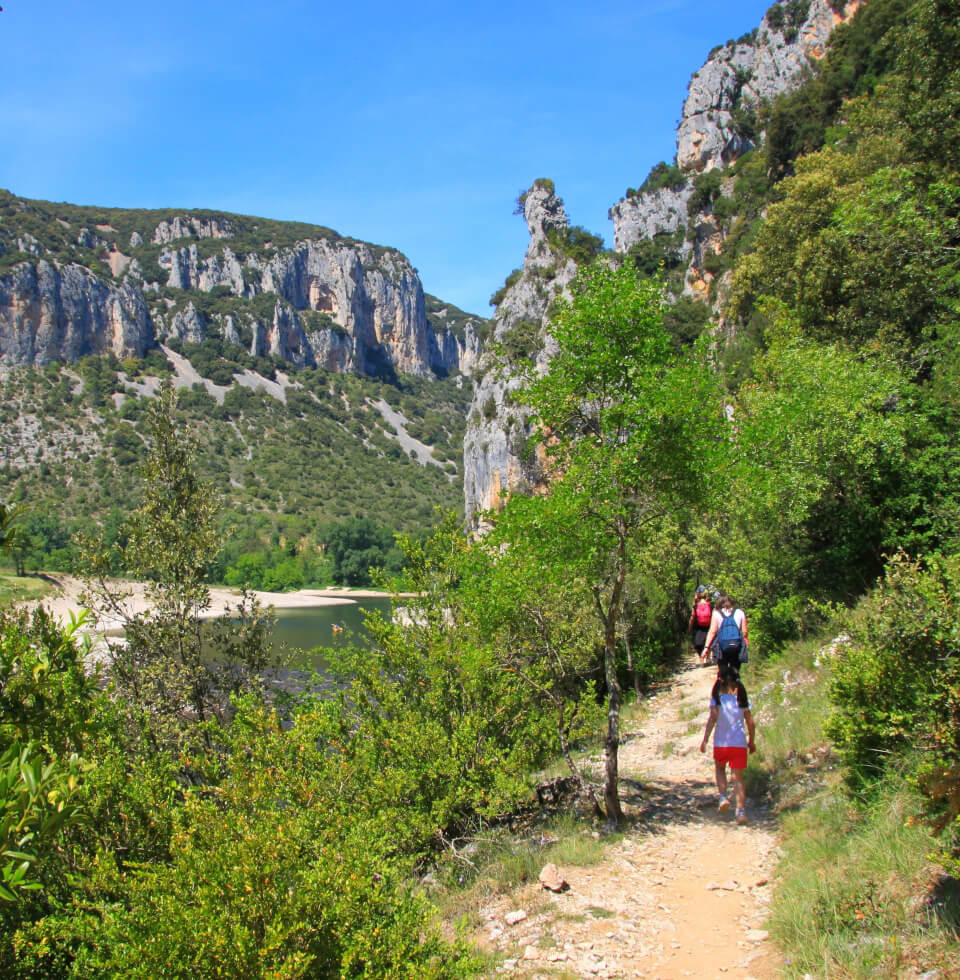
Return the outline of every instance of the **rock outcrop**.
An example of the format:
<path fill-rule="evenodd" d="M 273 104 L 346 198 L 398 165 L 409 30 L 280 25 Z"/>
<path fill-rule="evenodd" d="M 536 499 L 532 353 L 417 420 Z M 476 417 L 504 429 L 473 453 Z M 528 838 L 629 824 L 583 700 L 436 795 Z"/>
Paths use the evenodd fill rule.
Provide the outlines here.
<path fill-rule="evenodd" d="M 152 238 L 153 244 L 166 244 L 178 239 L 190 237 L 223 239 L 232 237 L 234 230 L 233 224 L 229 219 L 217 217 L 201 219 L 194 216 L 186 217 L 177 216 L 170 221 L 162 221 L 157 225 Z"/>
<path fill-rule="evenodd" d="M 686 292 L 696 294 L 708 278 L 704 274 L 698 258 L 716 248 L 717 227 L 707 207 L 690 216 L 688 208 L 697 175 L 726 167 L 755 145 L 741 121 L 761 104 L 800 85 L 807 75 L 811 62 L 823 56 L 829 36 L 838 24 L 850 19 L 861 4 L 856 0 L 841 5 L 825 0 L 812 0 L 808 3 L 774 3 L 752 34 L 716 49 L 691 79 L 677 134 L 676 164 L 682 176 L 672 184 L 623 198 L 609 210 L 614 224 L 615 250 L 626 253 L 637 242 L 681 229 L 688 234 L 681 251 L 692 262 Z"/>
<path fill-rule="evenodd" d="M 188 216 L 161 221 L 154 229 L 151 249 L 138 231 L 128 235 L 130 256 L 120 252 L 118 242 L 100 236 L 116 230 L 97 225 L 98 235 L 83 227 L 74 243 L 51 255 L 34 236 L 22 235 L 15 241 L 25 260 L 0 279 L 0 364 L 45 363 L 108 350 L 142 353 L 156 342 L 171 338 L 195 344 L 214 336 L 246 344 L 252 354 L 275 357 L 298 367 L 321 366 L 338 371 L 446 376 L 471 371 L 479 354 L 483 321 L 456 311 L 455 323 L 438 314 L 428 316 L 420 278 L 402 253 L 335 237 L 304 240 L 281 248 L 266 244 L 262 253 L 240 249 L 232 219 Z M 63 252 L 93 249 L 99 261 L 110 268 L 112 279 L 83 253 L 66 262 Z M 201 293 L 214 294 L 214 302 L 190 298 Z M 171 298 L 171 289 L 184 294 L 180 299 Z M 221 240 L 211 250 L 209 239 Z"/>
<path fill-rule="evenodd" d="M 511 393 L 522 384 L 516 370 L 501 362 L 492 349 L 480 359 L 472 406 L 464 441 L 464 486 L 466 513 L 472 522 L 478 512 L 502 507 L 503 495 L 519 487 L 536 487 L 544 483 L 544 459 L 527 453 L 530 430 L 527 411 L 509 402 Z M 524 197 L 524 216 L 531 236 L 522 269 L 506 290 L 493 317 L 493 341 L 540 370 L 548 363 L 553 347 L 546 329 L 548 312 L 555 298 L 566 290 L 578 267 L 551 242 L 550 232 L 567 228 L 567 219 L 561 199 L 555 195 L 552 181 L 537 181 Z M 519 339 L 526 339 L 526 350 L 517 349 Z"/>
<path fill-rule="evenodd" d="M 723 250 L 723 232 L 710 203 L 690 208 L 698 175 L 725 168 L 753 146 L 741 119 L 758 105 L 800 85 L 812 60 L 823 56 L 830 33 L 840 23 L 850 19 L 860 5 L 859 0 L 841 3 L 824 0 L 773 4 L 755 31 L 736 42 L 717 48 L 691 80 L 677 135 L 677 165 L 662 174 L 661 186 L 623 198 L 611 208 L 615 249 L 626 254 L 634 244 L 667 235 L 687 268 L 684 293 L 709 301 L 712 275 L 704 269 L 709 256 Z M 492 355 L 482 358 L 464 445 L 465 505 L 469 523 L 476 524 L 477 512 L 498 508 L 503 494 L 523 486 L 537 486 L 543 479 L 543 460 L 529 459 L 524 452 L 530 434 L 525 415 L 510 403 L 510 392 L 520 384 L 515 374 L 491 371 Z M 563 290 L 576 273 L 576 264 L 566 259 L 561 264 L 547 234 L 551 227 L 566 227 L 566 216 L 549 183 L 540 181 L 527 193 L 525 215 L 532 235 L 521 274 L 506 291 L 494 317 L 494 339 L 501 342 L 521 324 L 535 324 L 544 343 L 533 359 L 540 370 L 550 357 L 550 340 L 546 331 L 547 311 L 554 295 Z M 730 180 L 721 180 L 721 192 L 730 195 Z M 550 290 L 544 291 L 544 274 L 549 270 Z"/>
<path fill-rule="evenodd" d="M 837 24 L 853 15 L 860 2 L 847 3 L 843 13 L 838 12 L 829 0 L 810 0 L 809 4 L 782 3 L 773 5 L 750 37 L 721 48 L 692 76 L 677 135 L 677 165 L 685 170 L 703 171 L 728 164 L 753 144 L 738 128 L 733 112 L 738 106 L 748 109 L 770 100 L 794 87 L 805 77 L 811 61 L 823 56 L 828 38 Z"/>
<path fill-rule="evenodd" d="M 86 355 L 112 353 L 119 357 L 142 356 L 156 342 L 143 294 L 138 285 L 128 280 L 118 285 L 105 282 L 80 265 L 70 264 L 60 267 L 46 260 L 22 264 L 0 280 L 0 364 L 43 364 L 55 361 L 74 361 Z"/>

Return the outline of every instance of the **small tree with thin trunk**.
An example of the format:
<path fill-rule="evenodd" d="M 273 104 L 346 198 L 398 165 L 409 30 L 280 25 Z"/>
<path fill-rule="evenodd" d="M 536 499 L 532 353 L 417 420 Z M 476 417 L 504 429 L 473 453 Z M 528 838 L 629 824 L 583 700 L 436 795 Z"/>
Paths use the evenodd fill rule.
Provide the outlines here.
<path fill-rule="evenodd" d="M 618 788 L 618 756 L 622 694 L 617 672 L 618 629 L 622 620 L 627 576 L 633 561 L 637 535 L 651 532 L 665 519 L 701 502 L 707 491 L 712 457 L 722 446 L 724 428 L 719 383 L 701 355 L 675 353 L 662 323 L 662 286 L 657 280 L 640 280 L 631 266 L 595 266 L 582 270 L 574 285 L 572 301 L 562 303 L 549 328 L 557 349 L 544 375 L 532 379 L 520 397 L 533 409 L 540 439 L 554 475 L 548 490 L 550 501 L 533 533 L 511 542 L 509 547 L 533 547 L 574 585 L 582 582 L 593 608 L 594 636 L 602 651 L 607 700 L 604 795 L 607 819 L 616 825 L 622 818 Z"/>
<path fill-rule="evenodd" d="M 123 640 L 108 642 L 110 678 L 153 748 L 187 745 L 199 732 L 193 723 L 222 718 L 229 709 L 230 694 L 260 688 L 260 675 L 268 663 L 267 642 L 270 624 L 256 603 L 244 593 L 231 617 L 205 624 L 211 601 L 206 575 L 220 545 L 215 521 L 220 501 L 215 489 L 198 478 L 194 464 L 194 448 L 189 438 L 178 430 L 174 417 L 176 393 L 166 384 L 149 411 L 151 447 L 142 469 L 143 493 L 141 503 L 125 524 L 119 564 L 128 575 L 145 582 L 149 609 L 139 610 L 129 602 L 131 591 L 108 577 L 115 560 L 101 542 L 90 538 L 80 541 L 88 569 L 88 588 L 83 598 L 99 618 L 111 620 L 123 630 Z"/>

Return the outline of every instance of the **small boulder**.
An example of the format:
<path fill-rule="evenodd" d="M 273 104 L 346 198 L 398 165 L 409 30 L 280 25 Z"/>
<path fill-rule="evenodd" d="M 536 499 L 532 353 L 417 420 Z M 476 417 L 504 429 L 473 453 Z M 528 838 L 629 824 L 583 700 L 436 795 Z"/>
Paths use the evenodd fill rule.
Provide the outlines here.
<path fill-rule="evenodd" d="M 569 888 L 568 882 L 564 879 L 556 865 L 552 863 L 547 863 L 539 874 L 538 879 L 543 889 L 549 890 L 556 893 L 561 893 L 565 891 Z"/>

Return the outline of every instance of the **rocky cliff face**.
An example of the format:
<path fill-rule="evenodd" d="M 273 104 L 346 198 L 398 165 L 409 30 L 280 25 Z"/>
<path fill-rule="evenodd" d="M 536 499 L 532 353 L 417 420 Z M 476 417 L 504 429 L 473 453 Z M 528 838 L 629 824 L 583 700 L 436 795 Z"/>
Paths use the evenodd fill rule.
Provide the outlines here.
<path fill-rule="evenodd" d="M 861 3 L 812 0 L 773 4 L 756 30 L 739 41 L 716 49 L 691 80 L 677 135 L 677 166 L 667 173 L 661 187 L 624 198 L 611 208 L 616 251 L 626 254 L 635 243 L 670 235 L 687 269 L 684 292 L 707 301 L 711 275 L 703 269 L 707 257 L 723 249 L 723 233 L 709 206 L 689 209 L 698 175 L 725 168 L 753 146 L 740 122 L 741 114 L 801 84 L 810 61 L 823 56 L 829 34 L 840 23 L 851 18 Z M 475 523 L 476 512 L 499 507 L 502 493 L 524 486 L 536 486 L 543 480 L 542 461 L 526 459 L 523 452 L 529 433 L 525 415 L 509 404 L 509 393 L 520 384 L 515 376 L 490 371 L 491 356 L 482 361 L 464 447 L 465 506 L 468 518 Z M 566 259 L 561 266 L 546 234 L 552 225 L 566 226 L 562 205 L 543 181 L 527 193 L 525 211 L 531 238 L 520 277 L 505 293 L 494 317 L 494 338 L 501 341 L 521 324 L 535 323 L 545 344 L 534 357 L 539 369 L 550 359 L 550 340 L 546 333 L 547 311 L 554 295 L 563 290 L 576 273 L 576 264 Z M 544 294 L 542 276 L 551 269 L 551 290 Z M 721 191 L 729 196 L 732 182 L 721 178 Z"/>
<path fill-rule="evenodd" d="M 502 364 L 491 350 L 481 358 L 464 443 L 465 512 L 471 520 L 478 511 L 498 509 L 502 504 L 502 494 L 522 486 L 535 487 L 543 483 L 543 460 L 539 457 L 530 458 L 525 451 L 530 432 L 527 412 L 510 402 L 510 393 L 521 385 L 517 372 Z M 551 181 L 537 181 L 524 197 L 524 216 L 531 236 L 522 269 L 506 290 L 493 317 L 493 340 L 541 369 L 548 363 L 552 345 L 546 329 L 549 308 L 556 297 L 562 294 L 576 273 L 576 263 L 565 257 L 548 236 L 551 230 L 564 230 L 568 223 L 561 199 L 556 196 Z"/>
<path fill-rule="evenodd" d="M 297 367 L 323 366 L 332 370 L 371 373 L 386 370 L 424 376 L 471 371 L 478 355 L 482 319 L 459 316 L 427 316 L 423 289 L 416 271 L 401 253 L 335 237 L 302 240 L 288 246 L 251 249 L 229 217 L 177 216 L 160 221 L 151 232 L 133 231 L 123 240 L 131 255 L 122 254 L 116 228 L 98 225 L 96 236 L 87 227 L 55 253 L 48 253 L 34 236 L 20 235 L 15 244 L 25 259 L 0 278 L 0 364 L 44 363 L 108 351 L 140 354 L 160 340 L 176 337 L 195 344 L 215 336 L 248 346 L 251 353 L 285 360 Z M 84 250 L 72 261 L 71 251 Z M 214 294 L 202 302 L 198 294 Z"/>
<path fill-rule="evenodd" d="M 677 133 L 676 165 L 683 174 L 674 184 L 619 200 L 609 211 L 614 224 L 615 250 L 626 253 L 636 242 L 681 229 L 689 234 L 682 247 L 692 266 L 686 293 L 702 293 L 705 280 L 700 262 L 702 256 L 719 248 L 718 230 L 708 208 L 688 216 L 688 207 L 697 174 L 725 168 L 755 144 L 745 133 L 740 116 L 802 83 L 811 62 L 823 56 L 829 36 L 838 24 L 850 19 L 860 6 L 859 0 L 842 4 L 824 0 L 812 0 L 808 3 L 775 3 L 752 34 L 715 50 L 705 64 L 692 76 Z"/>
<path fill-rule="evenodd" d="M 80 265 L 70 264 L 61 267 L 42 259 L 34 263 L 22 263 L 0 281 L 0 364 L 40 364 L 55 361 L 74 361 L 86 355 L 111 352 L 120 357 L 141 356 L 154 344 L 154 336 L 144 297 L 138 285 L 129 281 L 118 285 L 105 282 Z"/>

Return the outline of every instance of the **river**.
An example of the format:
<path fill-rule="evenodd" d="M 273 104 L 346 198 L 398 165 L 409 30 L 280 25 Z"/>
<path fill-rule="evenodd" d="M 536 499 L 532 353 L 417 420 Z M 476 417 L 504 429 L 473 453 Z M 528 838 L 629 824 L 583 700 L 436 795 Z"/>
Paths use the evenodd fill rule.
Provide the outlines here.
<path fill-rule="evenodd" d="M 297 648 L 309 651 L 319 648 L 311 657 L 311 665 L 320 671 L 324 667 L 323 648 L 331 648 L 347 643 L 363 644 L 365 640 L 362 625 L 364 612 L 377 610 L 389 616 L 392 601 L 388 598 L 363 598 L 351 604 L 293 608 L 275 610 L 276 625 L 273 634 L 274 649 L 292 649 Z"/>

